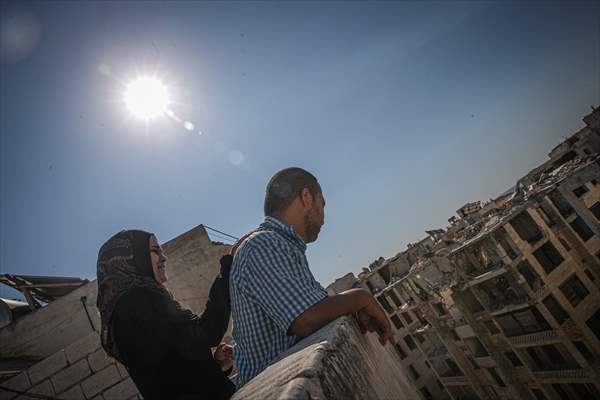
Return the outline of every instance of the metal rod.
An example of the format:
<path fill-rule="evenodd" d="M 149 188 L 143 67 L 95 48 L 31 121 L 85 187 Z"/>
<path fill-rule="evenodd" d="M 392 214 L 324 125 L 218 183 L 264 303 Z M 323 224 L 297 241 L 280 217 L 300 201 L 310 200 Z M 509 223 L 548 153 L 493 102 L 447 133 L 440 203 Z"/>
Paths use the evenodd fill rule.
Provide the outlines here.
<path fill-rule="evenodd" d="M 97 331 L 96 330 L 86 305 L 87 298 L 86 296 L 82 296 L 80 299 L 89 322 L 91 326 L 93 331 Z"/>

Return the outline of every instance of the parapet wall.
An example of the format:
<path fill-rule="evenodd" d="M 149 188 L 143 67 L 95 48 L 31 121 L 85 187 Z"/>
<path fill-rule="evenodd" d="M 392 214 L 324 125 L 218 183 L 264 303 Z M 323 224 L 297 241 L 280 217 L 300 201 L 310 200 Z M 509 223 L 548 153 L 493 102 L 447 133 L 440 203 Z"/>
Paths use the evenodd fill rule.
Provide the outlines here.
<path fill-rule="evenodd" d="M 377 337 L 373 334 L 362 335 L 354 319 L 350 317 L 342 317 L 324 327 L 312 335 L 304 339 L 286 352 L 273 364 L 243 387 L 234 395 L 233 400 L 338 400 L 416 400 L 420 398 L 414 386 L 402 371 L 400 359 L 395 352 L 379 344 Z"/>

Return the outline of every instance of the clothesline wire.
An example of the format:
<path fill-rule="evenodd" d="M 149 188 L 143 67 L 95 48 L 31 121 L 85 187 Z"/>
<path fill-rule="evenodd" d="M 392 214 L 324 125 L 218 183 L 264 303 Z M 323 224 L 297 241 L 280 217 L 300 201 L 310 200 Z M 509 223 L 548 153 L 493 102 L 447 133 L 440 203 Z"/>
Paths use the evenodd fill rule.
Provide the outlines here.
<path fill-rule="evenodd" d="M 239 237 L 234 236 L 221 231 L 203 224 L 202 226 L 207 229 L 233 239 L 235 240 L 239 240 Z"/>

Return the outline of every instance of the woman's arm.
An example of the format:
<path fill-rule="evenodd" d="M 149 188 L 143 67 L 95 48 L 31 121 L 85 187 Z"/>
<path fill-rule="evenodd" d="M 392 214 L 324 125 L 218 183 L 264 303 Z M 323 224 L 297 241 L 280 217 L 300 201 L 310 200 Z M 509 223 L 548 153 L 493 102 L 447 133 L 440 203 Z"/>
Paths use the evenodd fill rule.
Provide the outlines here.
<path fill-rule="evenodd" d="M 216 278 L 211 287 L 205 310 L 200 319 L 206 331 L 206 340 L 210 343 L 210 347 L 215 347 L 220 343 L 227 329 L 229 321 L 230 315 L 229 278 L 229 274 L 233 258 L 231 255 L 225 255 L 220 259 L 221 267 L 221 274 Z"/>

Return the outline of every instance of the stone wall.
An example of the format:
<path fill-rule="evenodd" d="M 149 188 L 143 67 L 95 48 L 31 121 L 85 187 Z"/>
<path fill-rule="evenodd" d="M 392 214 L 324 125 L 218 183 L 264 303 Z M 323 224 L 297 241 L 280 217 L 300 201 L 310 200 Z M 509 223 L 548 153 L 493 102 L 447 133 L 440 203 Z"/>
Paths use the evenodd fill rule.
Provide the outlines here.
<path fill-rule="evenodd" d="M 93 332 L 53 354 L 14 377 L 0 384 L 3 387 L 30 394 L 36 394 L 68 400 L 118 400 L 139 399 L 138 390 L 123 366 L 107 356 L 100 344 L 100 339 L 97 332 Z M 36 398 L 0 389 L 0 400 L 10 400 L 14 399 L 23 400 Z"/>
<path fill-rule="evenodd" d="M 332 322 L 314 334 L 304 339 L 285 353 L 273 364 L 243 387 L 234 395 L 233 400 L 333 400 L 337 399 L 352 400 L 415 400 L 419 399 L 416 389 L 402 371 L 400 358 L 392 351 L 379 344 L 377 337 L 373 334 L 362 335 L 352 317 L 343 317 Z"/>

